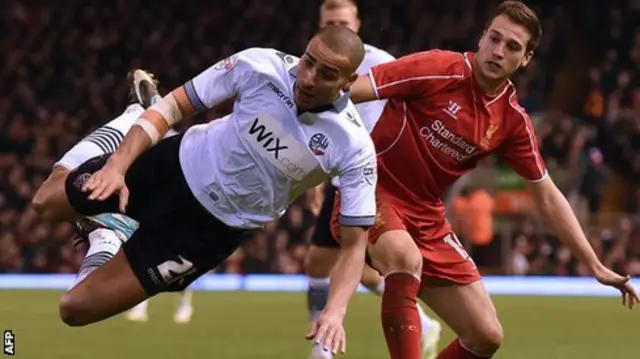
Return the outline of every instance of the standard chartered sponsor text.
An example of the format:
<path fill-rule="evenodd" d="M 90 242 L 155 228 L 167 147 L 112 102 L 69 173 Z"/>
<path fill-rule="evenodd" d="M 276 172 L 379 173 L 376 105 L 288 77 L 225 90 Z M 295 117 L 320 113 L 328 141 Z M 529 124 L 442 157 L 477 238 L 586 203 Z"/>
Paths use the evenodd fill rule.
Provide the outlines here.
<path fill-rule="evenodd" d="M 447 129 L 442 121 L 436 119 L 431 125 L 420 128 L 420 136 L 430 143 L 434 148 L 459 161 L 463 161 L 476 154 L 477 148 L 467 142 L 464 138 L 453 133 Z"/>

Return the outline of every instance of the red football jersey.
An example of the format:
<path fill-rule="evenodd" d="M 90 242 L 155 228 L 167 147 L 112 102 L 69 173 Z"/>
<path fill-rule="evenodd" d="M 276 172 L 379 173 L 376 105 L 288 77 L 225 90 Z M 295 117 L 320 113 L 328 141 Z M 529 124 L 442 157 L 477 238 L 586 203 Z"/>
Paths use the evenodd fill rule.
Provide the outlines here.
<path fill-rule="evenodd" d="M 519 106 L 514 85 L 509 80 L 492 96 L 484 95 L 473 78 L 473 53 L 462 53 L 434 50 L 415 54 L 373 67 L 369 75 L 378 99 L 390 99 L 371 136 L 378 152 L 379 193 L 388 199 L 421 216 L 427 221 L 444 222 L 444 208 L 442 199 L 446 189 L 461 176 L 475 167 L 479 160 L 494 152 L 503 158 L 516 172 L 528 181 L 540 181 L 546 176 L 546 170 L 529 117 L 523 108 Z"/>

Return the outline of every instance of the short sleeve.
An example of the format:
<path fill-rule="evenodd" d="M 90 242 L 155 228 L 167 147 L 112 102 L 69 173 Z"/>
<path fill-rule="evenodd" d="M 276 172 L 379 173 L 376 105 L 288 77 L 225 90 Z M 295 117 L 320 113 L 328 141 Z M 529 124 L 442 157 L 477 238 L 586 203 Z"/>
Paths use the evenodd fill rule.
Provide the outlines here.
<path fill-rule="evenodd" d="M 369 137 L 364 146 L 357 151 L 355 155 L 351 156 L 345 156 L 343 164 L 340 169 L 340 185 L 339 187 L 341 200 L 339 222 L 343 226 L 371 227 L 375 222 L 376 206 L 375 191 L 377 180 L 377 166 L 374 147 Z"/>
<path fill-rule="evenodd" d="M 369 73 L 369 78 L 378 99 L 387 99 L 391 98 L 404 99 L 427 97 L 441 90 L 453 79 L 464 77 L 463 59 L 462 54 L 447 51 L 434 50 L 405 56 L 399 59 L 372 67 Z"/>
<path fill-rule="evenodd" d="M 517 173 L 523 178 L 530 182 L 537 182 L 543 180 L 547 175 L 547 170 L 543 159 L 540 153 L 537 139 L 530 119 L 526 111 L 516 104 L 512 104 L 512 108 L 509 115 L 513 118 L 507 118 L 508 123 L 513 123 L 512 135 L 501 148 L 499 152 L 502 159 Z"/>
<path fill-rule="evenodd" d="M 251 79 L 255 74 L 255 60 L 252 60 L 258 50 L 248 49 L 235 54 L 220 61 L 207 69 L 189 81 L 184 85 L 188 97 L 195 109 L 199 112 L 205 111 L 226 100 L 235 97 L 247 89 Z"/>

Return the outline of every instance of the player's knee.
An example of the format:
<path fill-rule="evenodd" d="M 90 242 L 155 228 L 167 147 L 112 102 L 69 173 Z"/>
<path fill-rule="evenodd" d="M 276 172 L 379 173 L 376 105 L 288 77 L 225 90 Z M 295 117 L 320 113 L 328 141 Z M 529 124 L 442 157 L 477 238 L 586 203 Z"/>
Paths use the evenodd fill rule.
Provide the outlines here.
<path fill-rule="evenodd" d="M 44 184 L 43 186 L 39 188 L 32 200 L 31 205 L 35 212 L 37 213 L 41 220 L 47 221 L 51 221 L 55 218 L 55 213 L 52 209 L 52 204 L 51 197 L 47 191 L 47 188 L 43 188 Z"/>
<path fill-rule="evenodd" d="M 493 355 L 500 347 L 504 338 L 503 330 L 499 322 L 497 320 L 490 324 L 485 325 L 483 329 L 472 336 L 467 338 L 462 338 L 462 343 L 471 351 L 480 355 Z"/>
<path fill-rule="evenodd" d="M 60 217 L 60 211 L 58 211 L 59 204 L 57 199 L 65 197 L 64 190 L 64 178 L 59 175 L 57 176 L 53 176 L 49 178 L 39 187 L 31 201 L 31 205 L 34 210 L 39 216 L 41 220 L 53 222 L 59 221 L 65 219 Z"/>
<path fill-rule="evenodd" d="M 373 266 L 384 276 L 393 272 L 407 272 L 419 277 L 422 271 L 423 258 L 421 253 L 411 236 L 405 231 L 394 230 L 382 234 L 373 245 L 369 247 L 368 253 L 370 254 Z"/>
<path fill-rule="evenodd" d="M 312 278 L 324 278 L 329 277 L 335 260 L 333 253 L 329 253 L 330 249 L 319 248 L 315 246 L 310 246 L 310 247 L 305 258 L 305 267 L 307 275 Z"/>
<path fill-rule="evenodd" d="M 79 297 L 70 293 L 66 293 L 61 299 L 59 303 L 59 312 L 61 320 L 67 325 L 72 327 L 79 326 L 83 326 L 89 324 L 90 322 L 87 318 L 88 309 L 86 303 Z"/>
<path fill-rule="evenodd" d="M 421 254 L 417 251 L 407 251 L 402 254 L 398 253 L 389 257 L 387 261 L 387 270 L 385 271 L 385 275 L 389 273 L 396 272 L 408 272 L 420 276 L 422 271 L 422 264 L 423 260 Z"/>

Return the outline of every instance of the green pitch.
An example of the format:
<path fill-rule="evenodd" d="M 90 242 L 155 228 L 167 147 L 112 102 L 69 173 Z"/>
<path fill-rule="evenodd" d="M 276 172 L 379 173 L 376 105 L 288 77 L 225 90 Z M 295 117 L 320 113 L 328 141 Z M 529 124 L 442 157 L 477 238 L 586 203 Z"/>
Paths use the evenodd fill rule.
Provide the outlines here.
<path fill-rule="evenodd" d="M 0 330 L 12 329 L 16 337 L 16 357 L 39 359 L 125 359 L 132 358 L 193 359 L 216 358 L 305 359 L 309 348 L 303 338 L 306 328 L 305 294 L 301 293 L 210 293 L 198 292 L 194 294 L 195 312 L 191 324 L 176 325 L 171 320 L 178 297 L 172 294 L 161 295 L 150 303 L 150 320 L 146 323 L 131 323 L 119 317 L 84 328 L 66 328 L 57 317 L 57 301 L 60 293 L 43 291 L 0 291 Z M 581 298 L 529 297 L 495 297 L 495 301 L 506 333 L 505 344 L 496 358 L 513 359 L 578 359 L 589 358 L 620 359 L 637 358 L 640 353 L 640 312 L 627 310 L 621 307 L 617 298 L 592 299 Z M 346 358 L 388 359 L 379 322 L 379 299 L 371 295 L 358 295 L 352 303 L 347 323 L 348 345 Z M 441 345 L 446 345 L 454 336 L 446 329 Z"/>

